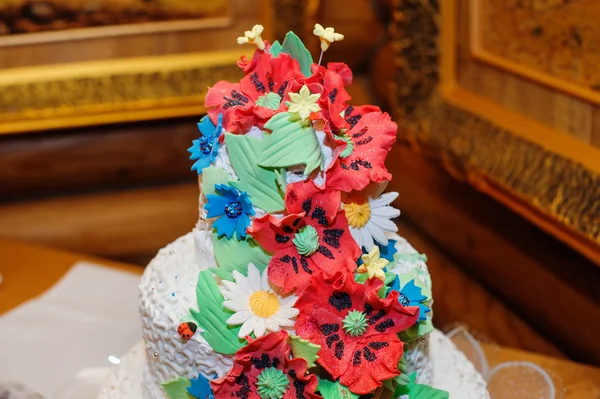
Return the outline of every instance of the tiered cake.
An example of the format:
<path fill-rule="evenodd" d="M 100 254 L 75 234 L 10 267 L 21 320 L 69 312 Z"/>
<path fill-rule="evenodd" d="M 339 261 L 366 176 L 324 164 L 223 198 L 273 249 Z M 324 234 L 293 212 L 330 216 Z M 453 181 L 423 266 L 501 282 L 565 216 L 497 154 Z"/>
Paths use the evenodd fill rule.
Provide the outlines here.
<path fill-rule="evenodd" d="M 432 327 L 431 283 L 424 257 L 394 232 L 398 229 L 391 220 L 400 214 L 390 204 L 399 194 L 383 192 L 391 176 L 383 163 L 396 138 L 397 125 L 375 106 L 352 106 L 345 87 L 352 82 L 352 71 L 343 63 L 320 64 L 325 50 L 344 36 L 316 24 L 314 33 L 321 40 L 321 57 L 316 64 L 298 37 L 290 32 L 282 43 L 262 41 L 260 24 L 237 40 L 257 46 L 253 58 L 238 62 L 245 75 L 239 83 L 219 82 L 206 94 L 207 115 L 199 122 L 200 137 L 189 150 L 200 181 L 200 218 L 195 229 L 160 251 L 142 277 L 140 306 L 144 341 L 123 358 L 102 390 L 100 398 L 205 399 L 355 398 L 368 395 L 389 398 L 488 398 L 483 379 L 449 340 Z"/>

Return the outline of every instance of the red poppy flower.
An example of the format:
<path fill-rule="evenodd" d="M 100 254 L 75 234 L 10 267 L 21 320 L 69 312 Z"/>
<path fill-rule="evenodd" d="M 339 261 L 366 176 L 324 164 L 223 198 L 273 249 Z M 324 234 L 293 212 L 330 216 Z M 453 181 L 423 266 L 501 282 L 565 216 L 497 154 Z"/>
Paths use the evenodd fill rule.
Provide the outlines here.
<path fill-rule="evenodd" d="M 357 113 L 360 117 L 354 126 L 345 132 L 350 144 L 349 155 L 341 154 L 327 174 L 327 186 L 339 190 L 346 192 L 353 190 L 363 190 L 371 181 L 378 182 L 391 179 L 391 175 L 385 167 L 385 159 L 396 139 L 397 126 L 387 113 L 371 112 L 364 115 Z"/>
<path fill-rule="evenodd" d="M 225 131 L 240 134 L 246 133 L 252 126 L 263 127 L 264 123 L 283 107 L 283 98 L 290 80 L 303 77 L 298 62 L 288 54 L 281 53 L 275 58 L 269 52 L 257 51 L 251 63 L 242 66 L 248 70 L 246 76 L 238 83 L 232 83 L 224 81 L 220 81 L 208 91 L 205 102 L 208 114 L 214 123 L 217 119 L 219 114 L 223 113 L 223 124 Z M 260 106 L 257 101 L 270 93 L 274 93 L 275 105 L 278 109 L 273 109 L 273 106 L 267 107 L 263 101 Z"/>
<path fill-rule="evenodd" d="M 274 332 L 255 340 L 248 336 L 248 345 L 242 348 L 236 353 L 234 363 L 227 375 L 211 382 L 214 395 L 216 399 L 229 399 L 233 398 L 246 399 L 262 399 L 258 392 L 262 386 L 267 389 L 277 389 L 281 394 L 283 399 L 295 399 L 299 398 L 316 399 L 322 398 L 314 393 L 317 387 L 318 381 L 316 375 L 307 375 L 307 362 L 301 358 L 290 359 L 290 347 L 287 342 L 288 336 L 287 331 Z"/>
<path fill-rule="evenodd" d="M 400 375 L 397 366 L 403 351 L 403 344 L 398 337 L 398 333 L 413 326 L 418 320 L 419 307 L 403 307 L 398 301 L 397 292 L 392 292 L 384 299 L 379 298 L 378 292 L 384 282 L 376 278 L 370 279 L 363 285 L 354 281 L 351 275 L 340 274 L 331 279 L 313 278 L 310 285 L 302 292 L 295 306 L 301 310 L 295 324 L 296 334 L 321 346 L 318 362 L 327 371 L 353 392 L 360 395 L 369 393 L 381 385 L 381 381 Z"/>
<path fill-rule="evenodd" d="M 338 272 L 353 272 L 356 268 L 356 261 L 362 253 L 350 234 L 347 220 L 344 213 L 340 208 L 340 192 L 328 189 L 321 191 L 309 180 L 288 185 L 286 192 L 286 209 L 289 215 L 282 217 L 268 215 L 254 220 L 252 226 L 246 231 L 254 237 L 263 248 L 274 253 L 268 266 L 268 275 L 271 282 L 282 289 L 284 293 L 301 290 L 309 283 L 311 276 L 323 273 L 327 276 L 332 276 Z"/>

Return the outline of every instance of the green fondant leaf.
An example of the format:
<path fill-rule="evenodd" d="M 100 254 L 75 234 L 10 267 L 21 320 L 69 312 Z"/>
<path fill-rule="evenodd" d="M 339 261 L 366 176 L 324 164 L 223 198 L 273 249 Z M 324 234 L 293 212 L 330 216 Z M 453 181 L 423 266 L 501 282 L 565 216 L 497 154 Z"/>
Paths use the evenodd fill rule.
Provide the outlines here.
<path fill-rule="evenodd" d="M 403 385 L 398 381 L 398 376 L 395 381 L 399 383 L 394 393 L 393 397 L 397 397 L 401 395 L 406 395 L 410 399 L 449 399 L 449 393 L 445 391 L 437 389 L 427 385 L 421 384 L 416 384 L 416 372 L 413 372 L 409 377 L 409 382 Z"/>
<path fill-rule="evenodd" d="M 397 386 L 405 386 L 410 384 L 411 382 L 410 376 L 407 374 L 408 370 L 405 357 L 404 353 L 402 357 L 401 357 L 397 367 L 401 374 L 398 376 L 394 378 L 394 380 L 397 384 Z"/>
<path fill-rule="evenodd" d="M 202 190 L 204 195 L 215 194 L 215 184 L 227 184 L 230 178 L 229 174 L 224 169 L 220 167 L 211 166 L 204 169 L 202 176 Z"/>
<path fill-rule="evenodd" d="M 270 51 L 273 57 L 277 57 L 281 52 L 282 51 L 282 47 L 278 40 L 276 40 L 272 43 Z"/>
<path fill-rule="evenodd" d="M 251 200 L 253 204 L 268 213 L 275 213 L 284 209 L 285 205 L 277 181 L 277 176 L 275 172 L 258 166 L 258 159 L 262 152 L 263 142 L 260 140 L 246 136 L 236 135 L 230 133 L 226 133 L 225 140 L 232 165 L 240 181 L 233 181 L 229 183 L 239 190 L 247 192 L 251 196 Z"/>
<path fill-rule="evenodd" d="M 307 77 L 311 76 L 311 66 L 313 62 L 312 56 L 303 43 L 299 37 L 292 32 L 288 32 L 283 43 L 282 47 L 281 52 L 289 54 L 299 62 L 302 73 Z"/>
<path fill-rule="evenodd" d="M 196 293 L 199 312 L 194 309 L 189 309 L 197 324 L 203 331 L 202 336 L 215 351 L 224 354 L 233 354 L 244 345 L 244 341 L 237 338 L 240 327 L 231 327 L 227 326 L 226 321 L 233 313 L 223 308 L 222 304 L 224 299 L 219 291 L 218 286 L 214 278 L 212 271 L 208 270 L 200 271 L 197 286 Z"/>
<path fill-rule="evenodd" d="M 437 389 L 427 385 L 420 384 L 416 384 L 410 391 L 407 395 L 409 399 L 449 399 L 449 393 L 445 391 Z"/>
<path fill-rule="evenodd" d="M 404 374 L 405 377 L 401 379 L 399 377 L 395 377 L 395 381 L 397 382 L 397 386 L 394 392 L 393 397 L 399 397 L 397 396 L 408 394 L 413 387 L 415 386 L 416 382 L 416 372 L 414 372 L 407 376 Z"/>
<path fill-rule="evenodd" d="M 395 387 L 392 379 L 388 379 L 383 381 L 382 384 L 384 388 L 391 392 L 393 392 L 395 391 Z"/>
<path fill-rule="evenodd" d="M 399 334 L 402 341 L 406 343 L 412 341 L 416 339 L 424 336 L 432 332 L 434 329 L 431 319 L 427 318 L 426 320 L 419 322 L 413 326 Z M 429 311 L 428 316 L 430 312 Z"/>
<path fill-rule="evenodd" d="M 263 95 L 256 100 L 256 104 L 270 109 L 276 110 L 279 108 L 281 101 L 281 97 L 276 93 L 270 92 L 268 93 Z"/>
<path fill-rule="evenodd" d="M 358 399 L 359 395 L 353 393 L 346 387 L 342 385 L 337 381 L 333 382 L 328 380 L 323 379 L 319 379 L 318 385 L 318 389 L 320 392 L 324 399 Z"/>
<path fill-rule="evenodd" d="M 265 146 L 260 158 L 260 165 L 264 167 L 289 167 L 302 164 L 306 165 L 304 172 L 305 176 L 309 174 L 324 163 L 324 158 L 316 135 L 314 129 L 310 126 L 304 126 L 297 121 L 290 120 L 291 114 L 283 112 L 276 115 L 269 120 L 264 126 L 272 131 L 272 134 L 266 135 L 263 139 Z"/>
<path fill-rule="evenodd" d="M 247 275 L 248 264 L 252 263 L 262 272 L 266 267 L 270 260 L 271 256 L 262 249 L 252 238 L 247 235 L 245 239 L 240 240 L 235 236 L 228 240 L 224 235 L 219 239 L 216 231 L 213 231 L 213 237 L 214 253 L 219 267 L 211 269 L 214 274 L 225 280 L 233 280 L 232 272 L 236 270 L 242 274 Z"/>
<path fill-rule="evenodd" d="M 316 366 L 316 362 L 319 358 L 318 354 L 317 354 L 321 347 L 320 346 L 309 341 L 301 338 L 295 335 L 291 335 L 288 340 L 288 342 L 290 345 L 292 353 L 295 358 L 302 358 L 306 360 L 308 364 L 308 368 L 314 367 Z"/>
<path fill-rule="evenodd" d="M 179 377 L 175 379 L 161 384 L 167 395 L 169 399 L 189 399 L 193 398 L 187 393 L 187 387 L 191 387 L 191 382 L 187 379 L 183 377 Z"/>
<path fill-rule="evenodd" d="M 276 169 L 274 170 L 277 176 L 277 181 L 278 187 L 283 198 L 284 196 L 285 198 L 286 187 L 287 183 L 286 182 L 285 169 L 278 170 Z"/>

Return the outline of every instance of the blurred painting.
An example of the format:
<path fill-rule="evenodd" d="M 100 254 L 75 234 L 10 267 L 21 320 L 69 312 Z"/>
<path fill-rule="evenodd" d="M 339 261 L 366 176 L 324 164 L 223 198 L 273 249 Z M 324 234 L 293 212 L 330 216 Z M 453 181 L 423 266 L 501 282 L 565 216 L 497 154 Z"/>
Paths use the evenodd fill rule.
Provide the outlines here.
<path fill-rule="evenodd" d="M 600 92 L 600 28 L 597 22 L 600 18 L 600 6 L 598 0 L 476 0 L 477 13 L 482 31 L 475 33 L 480 38 L 482 50 L 503 60 L 542 74 L 588 90 Z"/>
<path fill-rule="evenodd" d="M 0 36 L 4 36 L 43 32 L 58 31 L 81 28 L 121 25 L 152 22 L 210 19 L 227 16 L 229 0 L 0 0 Z"/>

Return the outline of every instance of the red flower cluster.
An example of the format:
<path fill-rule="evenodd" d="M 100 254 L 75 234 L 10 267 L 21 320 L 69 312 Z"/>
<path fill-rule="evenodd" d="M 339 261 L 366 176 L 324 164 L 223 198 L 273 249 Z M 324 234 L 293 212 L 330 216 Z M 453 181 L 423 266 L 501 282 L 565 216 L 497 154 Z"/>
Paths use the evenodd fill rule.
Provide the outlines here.
<path fill-rule="evenodd" d="M 340 275 L 330 279 L 315 279 L 301 294 L 295 306 L 301 310 L 295 325 L 297 334 L 321 346 L 319 362 L 330 374 L 353 392 L 359 394 L 368 394 L 381 385 L 381 381 L 391 378 L 400 374 L 397 367 L 403 352 L 403 344 L 397 334 L 415 324 L 418 318 L 418 307 L 403 307 L 398 301 L 398 292 L 393 292 L 385 299 L 379 298 L 378 292 L 383 283 L 378 279 L 370 279 L 364 285 L 355 282 L 351 275 Z M 349 334 L 344 327 L 344 322 L 351 311 L 363 313 L 364 325 L 360 334 Z"/>
<path fill-rule="evenodd" d="M 280 100 L 280 109 L 272 109 L 255 103 L 260 97 L 269 93 L 275 93 L 282 99 L 286 93 L 290 80 L 303 78 L 298 62 L 287 54 L 281 54 L 276 57 L 265 51 L 257 51 L 251 63 L 243 64 L 246 74 L 239 83 L 232 83 L 224 81 L 220 81 L 208 91 L 205 102 L 209 116 L 216 125 L 219 114 L 223 113 L 223 128 L 228 132 L 240 134 L 245 134 L 251 127 L 256 126 L 260 128 L 276 113 L 283 111 L 284 103 Z"/>
<path fill-rule="evenodd" d="M 329 162 L 320 173 L 318 183 L 312 174 L 304 180 L 286 185 L 284 215 L 267 215 L 255 219 L 247 231 L 265 250 L 274 253 L 268 266 L 268 279 L 284 293 L 295 292 L 299 297 L 296 307 L 301 310 L 294 329 L 301 337 L 321 346 L 318 363 L 336 380 L 358 394 L 367 394 L 380 386 L 382 381 L 398 375 L 398 362 L 402 354 L 403 344 L 398 337 L 398 333 L 414 325 L 418 318 L 418 308 L 402 306 L 398 301 L 398 292 L 393 292 L 383 300 L 377 294 L 383 283 L 377 279 L 368 280 L 364 285 L 354 282 L 354 274 L 361 251 L 351 235 L 345 213 L 341 208 L 341 193 L 364 189 L 369 183 L 390 180 L 391 176 L 384 165 L 385 159 L 395 140 L 397 127 L 388 115 L 373 106 L 353 106 L 348 103 L 352 99 L 344 87 L 352 83 L 352 72 L 344 63 L 329 63 L 326 67 L 312 64 L 310 76 L 304 76 L 297 60 L 287 54 L 272 56 L 268 42 L 264 51 L 257 50 L 252 60 L 243 59 L 239 64 L 246 74 L 240 83 L 219 82 L 209 90 L 206 101 L 209 116 L 215 124 L 221 113 L 225 131 L 237 134 L 247 134 L 253 126 L 265 130 L 264 125 L 276 114 L 287 111 L 291 93 L 298 93 L 305 84 L 312 94 L 319 94 L 318 103 L 320 110 L 309 117 L 315 130 L 321 132 L 319 146 L 329 147 Z M 306 374 L 306 362 L 301 359 L 291 359 L 286 332 L 280 331 L 256 340 L 248 338 L 249 344 L 236 353 L 234 366 L 226 376 L 211 383 L 217 398 L 258 398 L 257 379 L 263 368 L 277 368 L 286 375 L 290 384 L 282 398 L 318 397 L 314 392 L 317 385 L 316 376 Z M 359 323 L 349 332 L 349 322 Z"/>
<path fill-rule="evenodd" d="M 289 335 L 284 331 L 279 331 L 254 340 L 250 337 L 248 345 L 236 352 L 234 364 L 228 374 L 221 378 L 211 381 L 211 385 L 216 398 L 262 399 L 257 390 L 257 384 L 260 375 L 265 369 L 272 368 L 279 370 L 287 377 L 288 383 L 281 399 L 296 399 L 300 398 L 311 399 L 320 399 L 321 397 L 314 393 L 317 387 L 318 381 L 315 375 L 307 374 L 307 363 L 304 359 L 298 358 L 290 359 L 290 347 L 287 341 Z"/>
<path fill-rule="evenodd" d="M 246 74 L 239 84 L 221 81 L 209 90 L 205 103 L 210 117 L 215 125 L 219 114 L 223 113 L 223 126 L 225 131 L 238 134 L 245 134 L 254 126 L 263 129 L 265 123 L 274 115 L 287 110 L 285 103 L 289 100 L 288 92 L 298 92 L 303 85 L 307 85 L 312 93 L 320 93 L 319 105 L 322 111 L 310 115 L 313 123 L 327 133 L 330 142 L 333 146 L 333 159 L 326 169 L 327 186 L 340 191 L 362 190 L 371 182 L 379 182 L 392 179 L 384 164 L 385 158 L 396 138 L 397 126 L 387 114 L 381 112 L 379 108 L 374 106 L 355 106 L 347 104 L 351 97 L 344 87 L 352 83 L 352 73 L 347 65 L 340 63 L 329 63 L 327 67 L 312 65 L 312 75 L 308 77 L 303 76 L 297 60 L 287 54 L 281 53 L 274 58 L 268 51 L 270 47 L 268 43 L 265 51 L 257 50 L 251 62 L 245 59 L 239 64 Z M 258 99 L 272 92 L 279 96 L 279 106 L 275 109 L 257 104 Z"/>
<path fill-rule="evenodd" d="M 286 195 L 286 206 L 287 216 L 281 217 L 270 215 L 255 219 L 248 231 L 258 242 L 261 246 L 274 254 L 268 266 L 268 273 L 270 281 L 281 288 L 284 293 L 294 291 L 299 292 L 309 284 L 311 278 L 322 273 L 326 276 L 332 276 L 338 272 L 352 273 L 356 268 L 356 259 L 361 255 L 361 251 L 348 230 L 348 223 L 344 213 L 340 208 L 340 192 L 329 189 L 320 191 L 311 181 L 288 184 Z M 313 254 L 302 254 L 294 242 L 296 234 L 307 226 L 311 226 L 316 232 L 318 236 Z"/>

